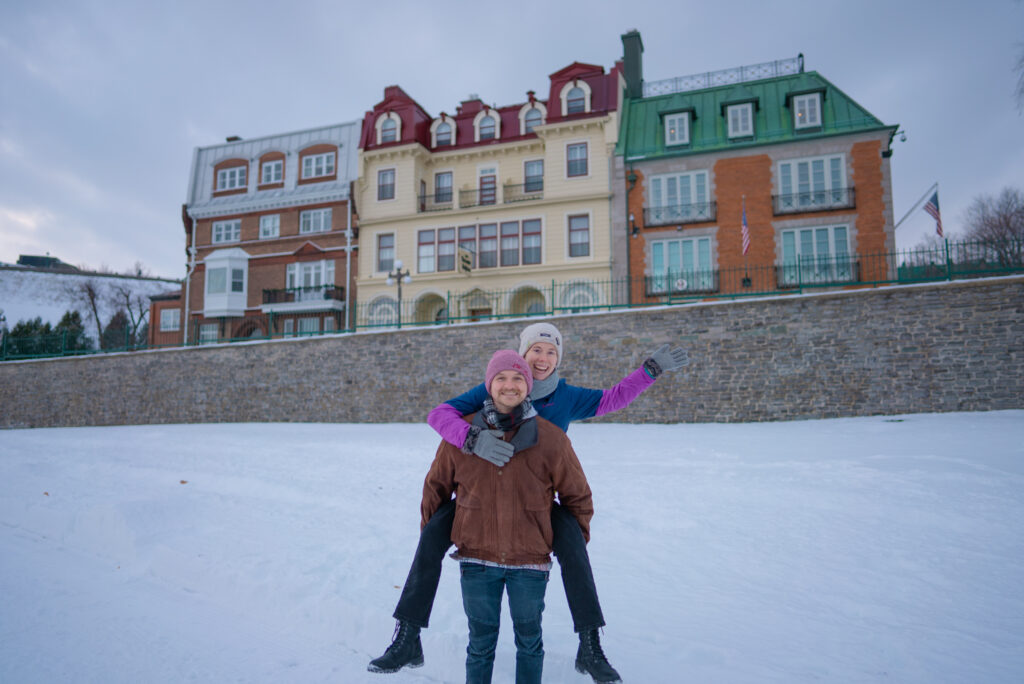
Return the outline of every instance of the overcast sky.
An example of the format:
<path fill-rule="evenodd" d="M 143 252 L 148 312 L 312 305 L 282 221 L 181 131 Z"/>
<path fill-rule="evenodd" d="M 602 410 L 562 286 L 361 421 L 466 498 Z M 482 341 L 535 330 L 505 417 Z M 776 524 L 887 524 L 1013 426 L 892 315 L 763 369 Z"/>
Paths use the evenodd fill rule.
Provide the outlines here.
<path fill-rule="evenodd" d="M 471 92 L 497 106 L 525 101 L 528 89 L 546 97 L 549 74 L 577 60 L 610 68 L 622 55 L 621 34 L 634 27 L 642 33 L 645 79 L 653 80 L 805 55 L 805 68 L 822 74 L 884 122 L 901 126 L 907 141 L 895 141 L 892 162 L 896 222 L 937 180 L 946 234 L 957 232 L 971 198 L 1009 186 L 1024 189 L 1024 118 L 1014 98 L 1017 63 L 1024 48 L 1024 3 L 1020 0 L 914 0 L 694 2 L 690 0 L 555 1 L 535 4 L 399 1 L 382 3 L 330 1 L 280 3 L 182 2 L 3 0 L 0 4 L 0 262 L 15 262 L 20 254 L 52 254 L 71 264 L 127 270 L 140 261 L 154 276 L 183 277 L 185 236 L 180 216 L 194 147 L 222 143 L 227 135 L 255 137 L 358 119 L 381 98 L 385 85 L 399 84 L 432 114 L 452 110 Z M 897 230 L 897 247 L 911 247 L 934 232 L 934 221 L 919 210 Z"/>

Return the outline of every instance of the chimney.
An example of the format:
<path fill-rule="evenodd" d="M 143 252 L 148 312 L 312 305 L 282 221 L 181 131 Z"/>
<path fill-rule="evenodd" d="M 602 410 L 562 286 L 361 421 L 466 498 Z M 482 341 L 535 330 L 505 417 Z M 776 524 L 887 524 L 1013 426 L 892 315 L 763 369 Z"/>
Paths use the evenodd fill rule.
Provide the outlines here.
<path fill-rule="evenodd" d="M 642 60 L 643 46 L 640 33 L 634 28 L 621 36 L 624 55 L 624 75 L 626 83 L 626 96 L 630 98 L 639 98 L 643 96 L 643 79 Z"/>

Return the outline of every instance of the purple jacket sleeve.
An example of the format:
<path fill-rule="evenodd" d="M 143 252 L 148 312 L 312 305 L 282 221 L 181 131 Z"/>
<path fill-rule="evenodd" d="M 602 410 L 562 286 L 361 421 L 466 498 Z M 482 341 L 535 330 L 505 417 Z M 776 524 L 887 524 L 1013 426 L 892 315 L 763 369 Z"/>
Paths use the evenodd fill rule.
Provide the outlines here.
<path fill-rule="evenodd" d="M 604 390 L 595 415 L 598 416 L 620 410 L 626 407 L 656 381 L 641 366 L 610 389 Z"/>
<path fill-rule="evenodd" d="M 430 411 L 427 418 L 428 424 L 447 442 L 461 449 L 465 443 L 466 438 L 470 428 L 470 424 L 464 420 L 459 410 L 447 403 L 442 403 Z"/>

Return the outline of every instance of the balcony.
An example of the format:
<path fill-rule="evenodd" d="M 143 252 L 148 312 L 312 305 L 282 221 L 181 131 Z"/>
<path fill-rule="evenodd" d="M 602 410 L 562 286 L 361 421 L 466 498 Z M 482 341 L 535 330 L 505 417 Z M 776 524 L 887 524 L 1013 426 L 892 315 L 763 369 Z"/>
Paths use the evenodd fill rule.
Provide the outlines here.
<path fill-rule="evenodd" d="M 344 310 L 345 288 L 337 285 L 318 285 L 279 289 L 264 289 L 261 309 L 264 313 L 299 312 Z"/>
<path fill-rule="evenodd" d="M 781 289 L 801 288 L 807 286 L 843 285 L 860 281 L 860 263 L 853 257 L 809 257 L 800 259 L 797 263 L 787 263 L 775 266 L 777 287 Z"/>
<path fill-rule="evenodd" d="M 849 209 L 855 207 L 855 189 L 851 187 L 786 194 L 773 195 L 773 211 L 775 215 L 821 211 L 840 209 Z"/>
<path fill-rule="evenodd" d="M 657 226 L 704 222 L 717 220 L 717 205 L 714 201 L 705 203 L 687 204 L 670 206 L 648 207 L 644 209 L 644 226 Z"/>
<path fill-rule="evenodd" d="M 419 195 L 418 212 L 431 212 L 448 210 L 454 208 L 454 198 L 453 191 L 449 190 L 436 193 L 432 195 Z"/>
<path fill-rule="evenodd" d="M 683 295 L 705 293 L 713 293 L 719 291 L 719 272 L 715 270 L 702 270 L 698 271 L 673 272 L 645 277 L 647 296 Z"/>
<path fill-rule="evenodd" d="M 485 187 L 479 189 L 463 190 L 459 190 L 459 208 L 466 208 L 478 206 L 496 205 L 497 201 L 497 190 L 495 186 Z"/>
<path fill-rule="evenodd" d="M 542 199 L 544 186 L 542 178 L 528 180 L 525 184 L 503 185 L 503 202 L 507 204 L 517 202 Z"/>

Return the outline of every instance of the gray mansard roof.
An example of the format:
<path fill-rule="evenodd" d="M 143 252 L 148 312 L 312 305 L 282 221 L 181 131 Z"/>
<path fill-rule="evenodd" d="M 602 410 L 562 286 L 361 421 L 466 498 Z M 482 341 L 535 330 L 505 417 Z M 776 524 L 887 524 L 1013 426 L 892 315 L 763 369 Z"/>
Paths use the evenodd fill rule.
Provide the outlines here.
<path fill-rule="evenodd" d="M 357 153 L 361 121 L 345 123 L 197 148 L 194 152 L 187 196 L 187 211 L 195 219 L 348 199 L 351 182 L 357 178 Z M 336 180 L 298 185 L 299 171 L 299 151 L 319 144 L 330 144 L 338 147 Z M 222 161 L 237 158 L 247 159 L 249 163 L 247 178 L 248 191 L 244 193 L 213 197 L 215 166 Z M 257 191 L 259 176 L 259 158 L 270 152 L 280 152 L 285 154 L 284 187 Z"/>

